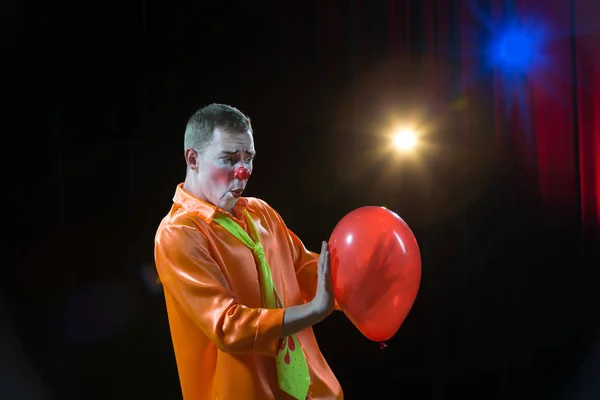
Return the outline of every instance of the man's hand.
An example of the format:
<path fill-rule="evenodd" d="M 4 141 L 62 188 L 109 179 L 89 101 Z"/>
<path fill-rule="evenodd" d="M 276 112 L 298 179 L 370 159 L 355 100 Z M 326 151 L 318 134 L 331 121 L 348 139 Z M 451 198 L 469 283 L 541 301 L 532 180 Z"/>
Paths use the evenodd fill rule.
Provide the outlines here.
<path fill-rule="evenodd" d="M 335 302 L 331 277 L 330 264 L 330 256 L 327 242 L 323 241 L 318 266 L 318 280 L 316 293 L 314 298 L 311 303 L 313 304 L 316 313 L 320 318 L 318 319 L 322 320 L 332 313 L 334 309 L 334 302 Z"/>
<path fill-rule="evenodd" d="M 326 318 L 334 309 L 334 301 L 333 287 L 331 279 L 329 253 L 328 249 L 327 242 L 323 242 L 318 267 L 318 280 L 316 294 L 312 301 L 305 304 L 290 307 L 285 309 L 284 319 L 282 328 L 281 337 L 285 337 L 310 327 Z"/>

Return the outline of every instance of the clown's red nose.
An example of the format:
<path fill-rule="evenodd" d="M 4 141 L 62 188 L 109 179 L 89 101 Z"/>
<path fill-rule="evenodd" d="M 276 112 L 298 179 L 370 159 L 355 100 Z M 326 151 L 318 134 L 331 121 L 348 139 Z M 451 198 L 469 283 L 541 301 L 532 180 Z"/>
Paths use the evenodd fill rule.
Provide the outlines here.
<path fill-rule="evenodd" d="M 250 176 L 250 172 L 247 168 L 243 167 L 240 167 L 235 170 L 234 177 L 236 179 L 243 180 L 247 180 Z"/>

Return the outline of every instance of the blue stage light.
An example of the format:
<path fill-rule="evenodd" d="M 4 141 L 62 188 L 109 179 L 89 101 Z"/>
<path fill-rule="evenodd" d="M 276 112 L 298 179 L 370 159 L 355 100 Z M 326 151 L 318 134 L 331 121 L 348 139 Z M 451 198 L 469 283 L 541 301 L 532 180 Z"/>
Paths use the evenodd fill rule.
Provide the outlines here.
<path fill-rule="evenodd" d="M 511 24 L 496 38 L 491 43 L 489 54 L 492 66 L 501 69 L 503 72 L 511 74 L 527 74 L 532 72 L 543 64 L 543 47 L 545 39 L 544 31 L 541 27 L 533 25 L 523 25 Z"/>

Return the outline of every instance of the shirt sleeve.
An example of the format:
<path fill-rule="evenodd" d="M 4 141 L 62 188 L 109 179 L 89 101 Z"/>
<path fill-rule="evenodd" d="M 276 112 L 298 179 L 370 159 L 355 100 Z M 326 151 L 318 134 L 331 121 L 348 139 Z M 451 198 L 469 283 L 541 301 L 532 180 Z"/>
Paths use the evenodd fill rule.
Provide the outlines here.
<path fill-rule="evenodd" d="M 315 297 L 318 280 L 318 266 L 320 254 L 308 250 L 298 236 L 292 231 L 288 229 L 280 215 L 272 208 L 265 204 L 271 212 L 274 214 L 275 218 L 286 234 L 288 243 L 291 250 L 295 268 L 297 280 L 299 285 L 302 296 L 305 302 L 311 301 Z M 342 310 L 336 300 L 334 306 L 335 310 Z"/>
<path fill-rule="evenodd" d="M 284 309 L 249 308 L 238 303 L 235 294 L 230 290 L 220 268 L 208 251 L 207 239 L 197 228 L 184 225 L 166 225 L 156 237 L 155 248 L 156 267 L 164 288 L 179 304 L 202 331 L 221 351 L 229 353 L 253 353 L 275 357 L 283 324 Z"/>
<path fill-rule="evenodd" d="M 318 280 L 318 266 L 320 255 L 308 250 L 297 236 L 290 230 L 286 228 L 293 255 L 297 278 L 300 289 L 306 303 L 315 297 Z M 334 305 L 334 309 L 339 311 L 341 309 L 336 299 Z"/>

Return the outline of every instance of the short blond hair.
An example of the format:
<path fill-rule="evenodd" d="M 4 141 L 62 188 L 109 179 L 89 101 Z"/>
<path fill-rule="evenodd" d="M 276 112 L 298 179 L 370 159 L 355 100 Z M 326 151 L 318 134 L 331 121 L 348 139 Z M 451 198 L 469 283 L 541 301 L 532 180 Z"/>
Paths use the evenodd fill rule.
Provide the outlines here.
<path fill-rule="evenodd" d="M 184 141 L 184 150 L 192 148 L 201 153 L 211 144 L 215 129 L 219 128 L 225 131 L 234 133 L 239 132 L 239 133 L 252 132 L 250 118 L 234 107 L 228 105 L 213 103 L 200 109 L 193 114 L 188 121 L 185 132 Z"/>

